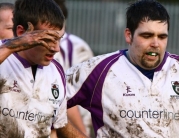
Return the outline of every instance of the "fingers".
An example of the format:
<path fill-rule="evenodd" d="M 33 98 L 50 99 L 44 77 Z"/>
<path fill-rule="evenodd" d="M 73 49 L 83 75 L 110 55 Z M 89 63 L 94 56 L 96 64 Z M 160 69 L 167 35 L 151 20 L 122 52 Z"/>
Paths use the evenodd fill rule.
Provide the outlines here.
<path fill-rule="evenodd" d="M 52 45 L 57 44 L 57 43 L 60 39 L 62 35 L 61 36 L 61 31 L 53 30 L 34 30 L 34 27 L 32 23 L 30 22 L 28 22 L 28 28 L 26 32 L 22 35 L 18 37 L 16 37 L 10 40 L 6 43 L 6 47 L 13 50 L 15 52 L 16 52 L 32 48 L 38 46 L 43 46 L 50 50 L 54 50 L 54 46 L 53 48 Z M 55 44 L 52 44 L 53 43 Z"/>
<path fill-rule="evenodd" d="M 30 32 L 34 30 L 34 27 L 32 23 L 31 22 L 27 22 L 28 25 L 27 32 Z"/>
<path fill-rule="evenodd" d="M 32 45 L 37 46 L 43 46 L 50 50 L 54 51 L 55 47 L 54 49 L 54 46 L 51 46 L 55 44 L 55 46 L 60 39 L 58 31 L 50 30 L 35 30 L 37 31 L 33 31 L 26 34 L 28 35 L 31 34 L 29 40 L 28 38 L 29 43 L 32 43 L 29 45 L 34 46 Z"/>

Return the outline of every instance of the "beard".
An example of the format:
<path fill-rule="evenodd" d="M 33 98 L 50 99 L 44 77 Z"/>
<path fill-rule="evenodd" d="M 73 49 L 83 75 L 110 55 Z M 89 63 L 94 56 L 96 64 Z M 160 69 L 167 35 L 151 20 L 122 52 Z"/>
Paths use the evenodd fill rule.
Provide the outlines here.
<path fill-rule="evenodd" d="M 159 58 L 155 61 L 152 62 L 148 61 L 143 57 L 141 60 L 141 65 L 147 69 L 153 69 L 157 67 L 158 67 L 161 62 L 161 59 L 159 54 L 158 56 Z"/>

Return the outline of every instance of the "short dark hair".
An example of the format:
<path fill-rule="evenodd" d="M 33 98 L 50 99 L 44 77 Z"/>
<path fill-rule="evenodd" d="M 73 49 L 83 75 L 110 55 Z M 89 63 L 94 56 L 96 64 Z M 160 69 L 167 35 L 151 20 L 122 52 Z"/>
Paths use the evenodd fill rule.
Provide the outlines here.
<path fill-rule="evenodd" d="M 168 13 L 166 9 L 160 3 L 155 0 L 140 0 L 136 2 L 131 4 L 127 9 L 126 16 L 127 23 L 126 26 L 131 31 L 132 35 L 133 35 L 138 26 L 140 22 L 144 21 L 148 21 L 150 20 L 154 21 L 158 20 L 162 22 L 166 22 L 168 25 L 168 31 L 169 29 L 169 20 L 170 18 Z"/>
<path fill-rule="evenodd" d="M 68 10 L 66 6 L 65 0 L 54 0 L 60 7 L 66 19 L 67 19 L 68 15 Z"/>
<path fill-rule="evenodd" d="M 17 36 L 16 31 L 16 27 L 19 25 L 21 25 L 25 28 L 23 29 L 27 29 L 28 25 L 27 22 L 31 22 L 34 26 L 34 27 L 39 23 L 46 23 L 50 25 L 51 26 L 58 27 L 56 28 L 62 29 L 64 24 L 65 18 L 61 10 L 57 4 L 52 0 L 16 0 L 15 5 L 13 16 L 13 21 L 14 25 L 13 26 L 13 30 L 14 36 Z"/>

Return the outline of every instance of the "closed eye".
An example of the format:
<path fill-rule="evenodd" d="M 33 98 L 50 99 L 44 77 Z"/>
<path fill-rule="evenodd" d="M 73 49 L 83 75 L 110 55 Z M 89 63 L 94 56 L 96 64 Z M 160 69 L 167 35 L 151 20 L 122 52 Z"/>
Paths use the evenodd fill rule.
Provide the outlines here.
<path fill-rule="evenodd" d="M 147 39 L 155 35 L 151 33 L 142 33 L 138 35 L 142 37 L 146 39 Z"/>
<path fill-rule="evenodd" d="M 161 39 L 165 39 L 169 36 L 166 34 L 161 35 L 157 36 Z"/>

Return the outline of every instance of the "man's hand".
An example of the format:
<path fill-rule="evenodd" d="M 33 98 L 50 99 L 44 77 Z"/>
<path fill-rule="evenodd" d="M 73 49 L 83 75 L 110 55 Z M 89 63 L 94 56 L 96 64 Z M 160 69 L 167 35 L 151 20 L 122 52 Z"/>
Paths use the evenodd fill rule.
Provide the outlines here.
<path fill-rule="evenodd" d="M 63 32 L 55 30 L 34 30 L 34 26 L 29 22 L 28 23 L 28 28 L 26 32 L 22 35 L 18 37 L 13 38 L 8 40 L 0 46 L 0 64 L 11 54 L 15 52 L 17 52 L 25 50 L 38 46 L 43 46 L 50 50 L 53 50 L 53 47 L 49 47 L 51 46 L 47 43 L 50 42 L 55 43 L 56 45 L 57 41 L 59 41 L 63 34 L 62 34 Z"/>
<path fill-rule="evenodd" d="M 47 48 L 48 49 L 50 49 L 50 47 L 47 42 L 50 41 L 54 43 L 58 43 L 57 42 L 60 38 L 61 36 L 59 31 L 51 30 L 34 30 L 36 31 L 32 31 L 28 32 L 28 31 L 21 36 L 17 37 L 16 37 L 5 42 L 2 46 L 3 47 L 5 47 L 12 50 L 13 52 L 17 52 L 31 48 L 37 46 L 43 46 Z"/>

